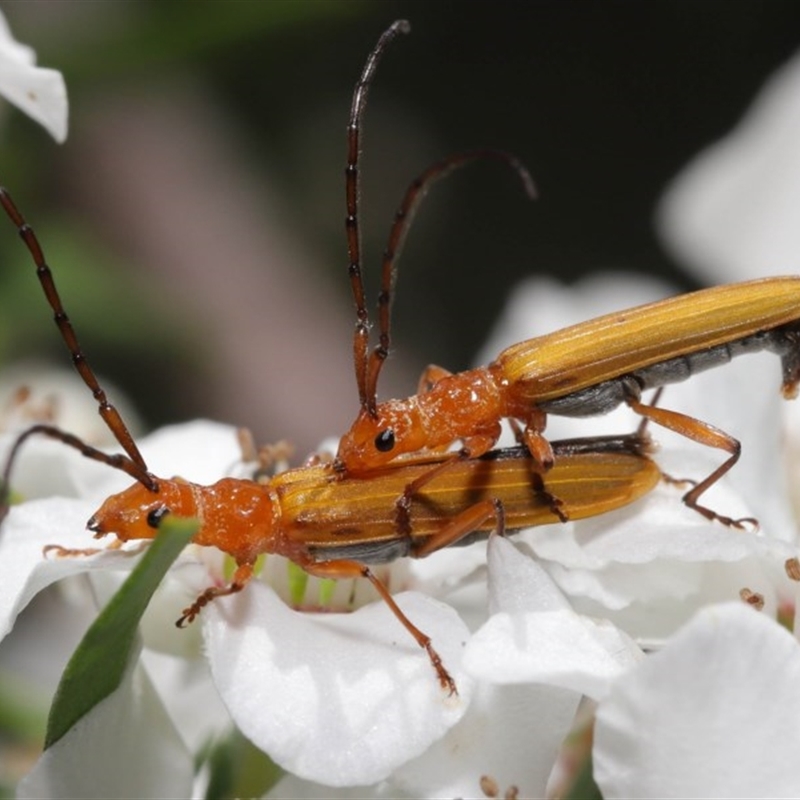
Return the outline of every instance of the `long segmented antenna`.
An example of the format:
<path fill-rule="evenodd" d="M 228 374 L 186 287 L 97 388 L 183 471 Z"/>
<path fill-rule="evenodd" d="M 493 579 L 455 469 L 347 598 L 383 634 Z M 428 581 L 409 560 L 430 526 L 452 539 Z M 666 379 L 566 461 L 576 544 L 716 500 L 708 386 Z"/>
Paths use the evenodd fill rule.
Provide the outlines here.
<path fill-rule="evenodd" d="M 41 286 L 54 314 L 54 321 L 70 353 L 73 365 L 85 384 L 89 388 L 98 404 L 98 411 L 104 422 L 127 455 L 118 454 L 108 455 L 82 442 L 75 437 L 51 426 L 36 426 L 23 434 L 16 442 L 6 467 L 6 478 L 11 468 L 11 463 L 21 443 L 33 433 L 40 433 L 57 439 L 79 450 L 86 456 L 126 472 L 153 492 L 158 491 L 158 483 L 150 473 L 130 431 L 117 410 L 109 401 L 79 344 L 75 331 L 65 311 L 51 272 L 34 231 L 17 208 L 7 190 L 0 186 L 0 204 L 17 229 L 33 259 Z"/>
<path fill-rule="evenodd" d="M 411 222 L 419 204 L 432 184 L 452 171 L 474 160 L 486 158 L 500 160 L 516 171 L 528 196 L 532 198 L 537 194 L 530 174 L 518 159 L 503 151 L 488 149 L 480 149 L 457 154 L 432 165 L 411 183 L 395 216 L 386 248 L 383 255 L 381 285 L 378 297 L 379 342 L 369 354 L 369 316 L 366 301 L 361 264 L 361 245 L 358 219 L 360 135 L 368 94 L 378 62 L 389 44 L 401 33 L 410 33 L 410 24 L 403 19 L 393 23 L 382 35 L 367 61 L 354 91 L 348 127 L 348 157 L 346 169 L 346 191 L 347 209 L 346 226 L 349 260 L 349 273 L 357 317 L 354 334 L 353 353 L 355 374 L 361 408 L 374 417 L 377 411 L 377 382 L 383 364 L 388 356 L 391 342 L 390 331 L 392 298 L 396 263 Z"/>
<path fill-rule="evenodd" d="M 346 171 L 346 197 L 347 215 L 345 224 L 348 244 L 349 265 L 348 269 L 357 311 L 357 317 L 353 345 L 356 379 L 362 408 L 367 404 L 366 387 L 367 354 L 369 343 L 369 320 L 365 301 L 363 280 L 361 270 L 361 244 L 358 220 L 359 182 L 358 162 L 360 153 L 360 133 L 364 109 L 374 73 L 378 63 L 386 48 L 398 35 L 410 33 L 410 23 L 404 19 L 393 23 L 381 36 L 368 58 L 354 91 L 348 127 L 348 151 Z"/>

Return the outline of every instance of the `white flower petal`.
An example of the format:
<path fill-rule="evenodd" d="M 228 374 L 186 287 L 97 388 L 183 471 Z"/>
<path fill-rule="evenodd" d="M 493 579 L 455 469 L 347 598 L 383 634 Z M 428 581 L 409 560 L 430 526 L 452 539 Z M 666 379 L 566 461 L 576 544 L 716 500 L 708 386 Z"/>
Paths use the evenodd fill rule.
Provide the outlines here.
<path fill-rule="evenodd" d="M 627 637 L 607 622 L 596 622 L 575 613 L 545 571 L 531 558 L 523 555 L 508 541 L 496 538 L 490 542 L 489 562 L 494 614 L 469 642 L 464 655 L 464 668 L 477 678 L 492 683 L 541 683 L 573 690 L 578 699 L 582 693 L 595 698 L 604 696 L 610 681 L 636 661 L 638 651 Z"/>
<path fill-rule="evenodd" d="M 800 133 L 800 57 L 796 56 L 768 80 L 744 118 L 727 137 L 704 151 L 682 171 L 664 195 L 658 214 L 658 224 L 665 243 L 688 265 L 711 282 L 726 282 L 787 273 L 797 273 L 800 260 L 800 227 L 797 223 L 797 210 L 800 205 L 800 155 L 796 144 Z"/>
<path fill-rule="evenodd" d="M 680 502 L 680 489 L 661 485 L 632 506 L 567 526 L 548 526 L 525 532 L 524 537 L 558 585 L 574 602 L 579 598 L 591 599 L 605 608 L 583 605 L 578 608 L 586 613 L 596 614 L 638 605 L 640 619 L 655 623 L 655 607 L 660 605 L 660 613 L 668 612 L 656 626 L 661 635 L 675 629 L 699 603 L 734 599 L 744 587 L 764 593 L 772 609 L 777 602 L 776 587 L 790 591 L 783 568 L 786 559 L 795 555 L 795 546 L 762 534 L 728 528 L 717 522 L 711 523 Z M 738 516 L 749 516 L 747 507 L 724 485 L 711 494 L 710 505 Z M 642 624 L 631 627 L 615 615 L 614 621 L 643 636 Z"/>
<path fill-rule="evenodd" d="M 85 484 L 91 485 L 91 480 L 102 481 L 109 468 L 85 458 L 78 451 L 50 438 L 40 437 L 30 437 L 20 449 L 11 474 L 11 486 L 13 491 L 21 496 L 24 501 L 53 496 L 72 497 L 82 497 Z M 17 434 L 11 435 L 6 434 L 0 437 L 0 458 L 4 465 L 11 447 L 17 439 Z"/>
<path fill-rule="evenodd" d="M 658 559 L 670 559 L 686 561 L 736 561 L 761 553 L 787 557 L 793 551 L 788 545 L 772 538 L 710 522 L 681 503 L 678 494 L 667 487 L 653 491 L 634 508 L 623 509 L 575 524 L 573 544 L 567 545 L 549 530 L 546 535 L 536 530 L 525 536 L 541 557 L 560 561 L 566 567 L 597 569 L 613 563 L 645 564 Z M 743 510 L 734 494 L 729 494 L 724 509 Z"/>
<path fill-rule="evenodd" d="M 427 633 L 458 685 L 459 696 L 449 697 L 440 687 L 429 660 L 384 604 L 378 602 L 347 615 L 313 615 L 290 610 L 265 584 L 253 583 L 241 595 L 216 601 L 207 608 L 204 629 L 214 679 L 228 709 L 243 733 L 287 770 L 299 776 L 331 786 L 361 785 L 379 782 L 401 764 L 423 752 L 461 718 L 471 699 L 472 683 L 460 668 L 461 650 L 469 632 L 452 609 L 413 592 L 394 597 L 411 620 Z"/>
<path fill-rule="evenodd" d="M 22 67 L 4 58 L 0 52 L 0 72 L 3 76 L 3 80 L 0 84 L 0 94 L 37 122 L 61 145 L 67 138 L 67 89 L 62 75 L 58 70 L 41 67 Z"/>
<path fill-rule="evenodd" d="M 20 64 L 24 64 L 31 65 L 35 64 L 36 58 L 34 50 L 30 47 L 22 43 L 18 42 L 14 39 L 7 21 L 4 14 L 0 11 L 0 51 L 6 53 L 8 58 Z"/>
<path fill-rule="evenodd" d="M 529 612 L 570 610 L 569 603 L 538 564 L 531 558 L 524 555 L 508 540 L 502 537 L 492 536 L 488 545 L 490 608 L 491 613 L 522 614 Z"/>
<path fill-rule="evenodd" d="M 604 797 L 795 797 L 800 794 L 800 773 L 797 769 L 796 746 L 800 736 L 800 649 L 795 639 L 775 622 L 738 603 L 705 608 L 663 648 L 617 682 L 608 697 L 599 704 L 595 726 L 594 775 Z"/>
<path fill-rule="evenodd" d="M 446 798 L 486 797 L 479 786 L 482 775 L 491 776 L 501 787 L 518 786 L 520 798 L 543 797 L 559 749 L 572 724 L 580 697 L 574 692 L 549 686 L 524 685 L 512 686 L 492 686 L 481 684 L 463 718 L 440 741 L 435 743 L 420 757 L 397 769 L 389 781 L 411 797 Z"/>
<path fill-rule="evenodd" d="M 242 454 L 237 438 L 235 427 L 207 420 L 196 420 L 191 422 L 163 427 L 143 439 L 140 444 L 144 456 L 153 473 L 167 477 L 178 475 L 187 480 L 202 484 L 210 484 L 228 474 L 232 467 L 241 461 Z"/>
<path fill-rule="evenodd" d="M 0 39 L 0 94 L 44 127 L 61 144 L 67 137 L 68 105 L 65 85 L 62 74 L 54 69 L 35 67 L 35 58 L 32 50 L 14 41 L 11 36 L 4 19 Z"/>
<path fill-rule="evenodd" d="M 128 671 L 119 688 L 76 723 L 72 729 L 41 756 L 31 773 L 19 783 L 17 798 L 64 797 L 98 798 L 121 797 L 152 798 L 185 798 L 191 795 L 193 776 L 192 759 L 166 713 L 143 668 L 137 666 Z"/>
<path fill-rule="evenodd" d="M 230 718 L 213 684 L 207 660 L 200 658 L 181 658 L 144 649 L 141 659 L 166 710 L 189 750 L 195 754 L 211 741 L 218 740 L 230 729 Z M 173 623 L 173 635 L 180 637 L 182 632 L 176 631 Z"/>
<path fill-rule="evenodd" d="M 102 552 L 89 556 L 68 557 L 44 556 L 42 550 L 46 545 L 57 544 L 67 548 L 90 548 L 98 545 L 84 528 L 92 509 L 83 501 L 54 498 L 12 507 L 3 523 L 2 535 L 0 539 L 0 636 L 4 636 L 12 627 L 17 615 L 40 590 L 64 577 L 92 570 L 129 569 L 133 567 L 135 557 L 132 553 L 119 550 Z"/>

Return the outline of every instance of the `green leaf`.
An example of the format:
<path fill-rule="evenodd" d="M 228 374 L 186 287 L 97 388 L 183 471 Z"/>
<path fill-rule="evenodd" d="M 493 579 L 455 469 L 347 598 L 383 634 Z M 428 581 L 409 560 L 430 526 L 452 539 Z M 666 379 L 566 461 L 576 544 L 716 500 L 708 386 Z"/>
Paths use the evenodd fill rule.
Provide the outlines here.
<path fill-rule="evenodd" d="M 209 771 L 209 778 L 205 796 L 209 800 L 227 800 L 227 798 L 260 797 L 272 788 L 286 772 L 275 764 L 271 759 L 248 740 L 244 736 L 238 729 L 234 729 L 229 736 L 213 745 L 207 755 L 207 764 Z"/>
<path fill-rule="evenodd" d="M 573 784 L 565 795 L 564 800 L 603 800 L 602 794 L 593 777 L 593 763 L 590 755 L 583 763 Z"/>
<path fill-rule="evenodd" d="M 164 520 L 157 535 L 140 562 L 90 627 L 71 658 L 63 674 L 50 710 L 44 748 L 48 748 L 56 742 L 89 711 L 118 687 L 131 655 L 138 652 L 137 641 L 138 625 L 152 595 L 173 562 L 198 529 L 199 521 L 168 516 Z"/>

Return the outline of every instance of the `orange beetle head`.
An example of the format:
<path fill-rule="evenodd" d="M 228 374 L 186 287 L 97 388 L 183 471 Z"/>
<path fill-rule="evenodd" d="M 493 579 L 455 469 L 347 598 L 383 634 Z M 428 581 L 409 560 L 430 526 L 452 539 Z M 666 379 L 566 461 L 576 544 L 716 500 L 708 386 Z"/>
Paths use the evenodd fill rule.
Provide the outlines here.
<path fill-rule="evenodd" d="M 379 404 L 374 415 L 363 409 L 350 429 L 340 440 L 336 460 L 349 473 L 359 474 L 388 464 L 398 457 L 425 448 L 426 441 L 420 415 L 416 402 L 412 399 L 404 401 L 392 401 Z"/>
<path fill-rule="evenodd" d="M 95 533 L 95 538 L 99 538 L 107 534 L 115 534 L 119 540 L 151 539 L 155 537 L 160 520 L 168 513 L 174 513 L 180 516 L 187 517 L 196 515 L 197 510 L 191 485 L 180 481 L 158 479 L 159 492 L 153 492 L 138 482 L 120 493 L 109 497 L 87 523 L 87 528 Z"/>

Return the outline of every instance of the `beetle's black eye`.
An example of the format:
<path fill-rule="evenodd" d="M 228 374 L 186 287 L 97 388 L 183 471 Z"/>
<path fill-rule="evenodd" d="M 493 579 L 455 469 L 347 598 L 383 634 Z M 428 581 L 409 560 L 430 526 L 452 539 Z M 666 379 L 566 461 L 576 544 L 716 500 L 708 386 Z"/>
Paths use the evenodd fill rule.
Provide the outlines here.
<path fill-rule="evenodd" d="M 154 529 L 158 527 L 162 519 L 170 512 L 168 507 L 162 505 L 155 507 L 148 512 L 147 521 L 148 526 Z"/>
<path fill-rule="evenodd" d="M 375 439 L 375 447 L 380 452 L 389 452 L 394 448 L 395 442 L 395 438 L 393 430 L 390 427 L 380 432 Z"/>

